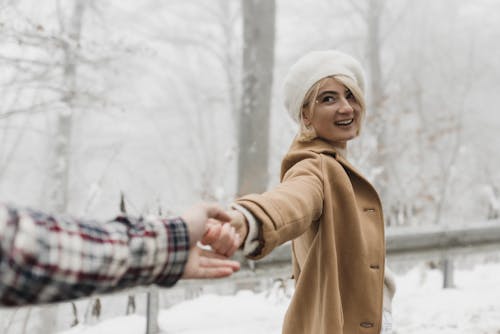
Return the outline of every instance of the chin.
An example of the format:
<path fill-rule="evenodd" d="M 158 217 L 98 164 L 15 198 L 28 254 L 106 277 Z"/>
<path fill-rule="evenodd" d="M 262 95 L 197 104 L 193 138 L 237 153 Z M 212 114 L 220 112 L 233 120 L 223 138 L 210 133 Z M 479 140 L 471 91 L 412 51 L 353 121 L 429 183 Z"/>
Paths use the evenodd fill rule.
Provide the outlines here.
<path fill-rule="evenodd" d="M 344 141 L 348 141 L 353 139 L 357 137 L 359 135 L 356 133 L 351 133 L 353 134 L 346 135 L 343 139 Z"/>

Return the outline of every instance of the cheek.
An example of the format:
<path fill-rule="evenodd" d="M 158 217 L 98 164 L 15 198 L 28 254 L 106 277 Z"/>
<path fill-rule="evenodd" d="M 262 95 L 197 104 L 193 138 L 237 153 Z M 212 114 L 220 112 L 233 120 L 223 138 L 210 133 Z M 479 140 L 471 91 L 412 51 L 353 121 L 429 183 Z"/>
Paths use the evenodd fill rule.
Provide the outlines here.
<path fill-rule="evenodd" d="M 318 122 L 323 123 L 329 121 L 333 119 L 335 115 L 335 113 L 330 113 L 322 111 L 317 113 L 317 118 Z"/>
<path fill-rule="evenodd" d="M 354 114 L 355 120 L 356 118 L 358 122 L 361 122 L 362 116 L 361 112 L 356 110 Z"/>

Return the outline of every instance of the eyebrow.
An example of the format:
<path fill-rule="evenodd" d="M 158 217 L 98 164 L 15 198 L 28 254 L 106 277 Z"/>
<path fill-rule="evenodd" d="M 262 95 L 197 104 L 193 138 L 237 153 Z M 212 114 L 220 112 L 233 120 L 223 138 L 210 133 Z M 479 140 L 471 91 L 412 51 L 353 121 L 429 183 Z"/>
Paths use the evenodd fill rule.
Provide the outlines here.
<path fill-rule="evenodd" d="M 328 90 L 327 91 L 321 92 L 318 94 L 318 97 L 320 97 L 324 95 L 329 94 L 337 96 L 341 95 L 340 94 L 338 91 Z M 347 94 L 351 91 L 350 90 L 346 88 L 344 92 L 346 94 Z"/>
<path fill-rule="evenodd" d="M 328 90 L 329 91 L 325 91 L 318 94 L 318 97 L 321 97 L 325 95 L 329 94 L 333 95 L 338 96 L 340 93 L 336 91 Z"/>

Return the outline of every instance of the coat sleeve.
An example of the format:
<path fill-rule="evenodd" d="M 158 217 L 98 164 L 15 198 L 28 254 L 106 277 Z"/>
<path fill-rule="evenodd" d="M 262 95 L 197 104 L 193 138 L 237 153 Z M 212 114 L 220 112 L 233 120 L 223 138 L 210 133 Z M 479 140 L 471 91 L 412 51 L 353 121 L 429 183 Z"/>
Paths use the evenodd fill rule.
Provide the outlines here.
<path fill-rule="evenodd" d="M 97 293 L 107 293 L 141 285 L 155 284 L 169 286 L 175 284 L 182 274 L 188 256 L 189 246 L 189 236 L 186 224 L 179 218 L 172 219 L 119 217 L 111 221 L 103 222 L 75 219 L 71 217 L 55 216 L 32 210 L 16 208 L 0 204 L 0 305 L 13 306 L 54 302 L 75 299 Z"/>
<path fill-rule="evenodd" d="M 294 165 L 286 172 L 280 185 L 270 191 L 260 194 L 250 194 L 239 199 L 235 202 L 248 210 L 257 220 L 259 227 L 259 237 L 261 244 L 257 251 L 251 254 L 250 258 L 258 259 L 268 254 L 276 247 L 285 242 L 293 239 L 304 233 L 311 223 L 319 219 L 323 209 L 324 192 L 322 170 L 322 160 L 321 155 L 315 157 L 302 160 Z"/>

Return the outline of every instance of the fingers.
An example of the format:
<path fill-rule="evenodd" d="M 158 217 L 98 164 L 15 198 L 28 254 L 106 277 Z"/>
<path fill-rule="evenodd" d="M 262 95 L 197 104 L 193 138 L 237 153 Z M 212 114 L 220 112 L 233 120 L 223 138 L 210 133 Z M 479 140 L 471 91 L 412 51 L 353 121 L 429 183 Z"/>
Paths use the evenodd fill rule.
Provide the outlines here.
<path fill-rule="evenodd" d="M 230 221 L 230 216 L 225 213 L 223 209 L 214 203 L 201 203 L 192 207 L 185 212 L 181 217 L 185 221 L 188 226 L 191 245 L 193 245 L 197 242 L 202 239 L 207 230 L 207 222 L 210 221 L 213 223 L 221 224 Z"/>
<path fill-rule="evenodd" d="M 207 222 L 207 230 L 201 240 L 202 244 L 211 246 L 213 250 L 222 255 L 230 257 L 235 253 L 241 244 L 240 240 L 240 236 L 233 227 L 229 224 L 220 225 L 219 223 L 215 222 Z"/>
<path fill-rule="evenodd" d="M 227 277 L 240 269 L 240 264 L 236 261 L 229 260 L 228 258 L 213 252 L 214 251 L 203 250 L 196 246 L 195 246 L 190 249 L 189 257 L 184 269 L 183 278 L 188 279 L 215 278 Z"/>
<path fill-rule="evenodd" d="M 235 227 L 244 225 L 244 219 L 241 223 L 242 216 L 239 212 L 233 211 L 226 212 L 220 208 L 216 203 L 202 203 L 186 213 L 183 218 L 188 223 L 191 243 L 192 247 L 200 240 L 202 244 L 211 246 L 214 251 L 225 256 L 232 256 L 240 246 L 242 242 L 242 238 L 241 227 L 237 231 Z"/>
<path fill-rule="evenodd" d="M 216 268 L 221 267 L 230 268 L 233 272 L 240 270 L 240 263 L 234 260 L 230 260 L 226 257 L 219 254 L 214 253 L 213 251 L 203 250 L 200 249 L 200 266 L 207 268 Z"/>
<path fill-rule="evenodd" d="M 209 279 L 210 278 L 222 278 L 231 276 L 234 272 L 229 268 L 222 267 L 220 268 L 204 268 L 202 269 L 200 274 L 201 278 Z"/>
<path fill-rule="evenodd" d="M 229 257 L 233 255 L 238 248 L 240 244 L 240 237 L 234 228 L 229 224 L 224 224 L 220 230 L 220 234 L 217 239 L 209 244 L 212 248 L 215 251 L 219 254 Z"/>
<path fill-rule="evenodd" d="M 227 277 L 231 275 L 236 271 L 240 270 L 240 264 L 236 261 L 230 260 L 223 256 L 217 254 L 211 251 L 201 250 L 200 255 L 200 276 L 204 278 L 218 278 Z"/>
<path fill-rule="evenodd" d="M 240 236 L 236 231 L 235 233 L 236 235 L 232 245 L 226 252 L 225 255 L 229 257 L 230 257 L 237 251 L 240 246 L 241 242 L 240 241 Z"/>
<path fill-rule="evenodd" d="M 221 234 L 222 230 L 222 225 L 216 221 L 212 220 L 214 219 L 209 219 L 207 223 L 207 227 L 206 231 L 201 240 L 201 243 L 205 245 L 209 245 L 215 243 L 219 238 Z"/>
<path fill-rule="evenodd" d="M 221 222 L 230 222 L 231 218 L 218 204 L 214 203 L 206 203 L 204 204 L 207 214 L 208 218 L 212 218 L 217 220 Z"/>

